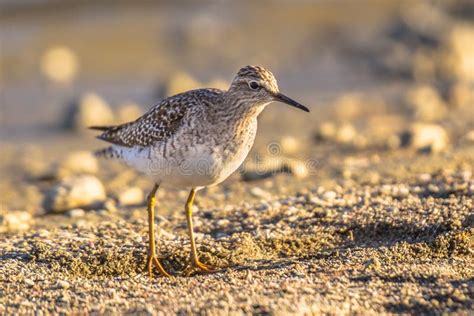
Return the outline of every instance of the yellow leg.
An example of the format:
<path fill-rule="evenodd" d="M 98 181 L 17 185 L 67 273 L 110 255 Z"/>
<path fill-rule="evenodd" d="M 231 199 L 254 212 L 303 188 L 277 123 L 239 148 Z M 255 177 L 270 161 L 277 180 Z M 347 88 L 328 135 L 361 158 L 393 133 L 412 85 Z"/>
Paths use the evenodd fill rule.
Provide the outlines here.
<path fill-rule="evenodd" d="M 207 272 L 214 272 L 214 268 L 208 266 L 200 262 L 198 256 L 194 236 L 192 218 L 192 207 L 196 192 L 193 188 L 190 193 L 185 206 L 186 216 L 188 228 L 188 233 L 190 238 L 191 244 L 191 260 L 194 265 L 201 270 Z"/>
<path fill-rule="evenodd" d="M 153 264 L 157 268 L 161 275 L 168 277 L 172 276 L 165 270 L 156 256 L 155 249 L 154 226 L 154 209 L 156 201 L 155 193 L 158 189 L 159 185 L 155 184 L 153 188 L 148 197 L 147 206 L 148 213 L 149 235 L 149 249 L 147 261 L 147 270 L 150 277 L 152 277 L 152 270 Z"/>

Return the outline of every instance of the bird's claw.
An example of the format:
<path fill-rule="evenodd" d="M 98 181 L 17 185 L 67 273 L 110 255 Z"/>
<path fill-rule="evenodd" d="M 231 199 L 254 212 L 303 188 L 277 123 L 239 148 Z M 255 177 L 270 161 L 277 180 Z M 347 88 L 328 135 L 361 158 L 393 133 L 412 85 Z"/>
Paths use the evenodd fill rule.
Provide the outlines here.
<path fill-rule="evenodd" d="M 147 267 L 148 274 L 150 278 L 153 276 L 152 269 L 153 269 L 153 265 L 156 267 L 161 275 L 167 277 L 171 277 L 171 274 L 168 273 L 161 264 L 157 257 L 154 255 L 148 255 L 146 269 Z"/>
<path fill-rule="evenodd" d="M 218 271 L 215 267 L 210 266 L 203 263 L 198 260 L 193 260 L 193 265 L 200 270 L 207 273 L 212 273 Z"/>

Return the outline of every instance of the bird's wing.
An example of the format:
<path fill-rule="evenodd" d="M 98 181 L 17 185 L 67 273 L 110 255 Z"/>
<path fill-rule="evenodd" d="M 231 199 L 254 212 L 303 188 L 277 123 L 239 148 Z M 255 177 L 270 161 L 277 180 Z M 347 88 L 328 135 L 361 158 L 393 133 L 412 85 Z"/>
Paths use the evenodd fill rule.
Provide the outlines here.
<path fill-rule="evenodd" d="M 114 144 L 126 147 L 140 146 L 145 147 L 160 141 L 170 136 L 176 131 L 189 107 L 183 97 L 177 96 L 165 99 L 153 107 L 141 117 L 134 121 L 115 126 L 94 126 L 89 128 L 103 131 L 97 138 L 108 142 Z"/>

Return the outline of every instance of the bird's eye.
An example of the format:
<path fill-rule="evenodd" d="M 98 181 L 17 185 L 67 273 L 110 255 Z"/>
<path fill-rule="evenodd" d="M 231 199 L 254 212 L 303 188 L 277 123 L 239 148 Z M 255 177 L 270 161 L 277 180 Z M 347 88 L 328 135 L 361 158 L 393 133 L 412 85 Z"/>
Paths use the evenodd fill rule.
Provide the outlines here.
<path fill-rule="evenodd" d="M 255 90 L 259 89 L 260 87 L 259 83 L 255 81 L 250 81 L 249 84 L 250 89 Z"/>

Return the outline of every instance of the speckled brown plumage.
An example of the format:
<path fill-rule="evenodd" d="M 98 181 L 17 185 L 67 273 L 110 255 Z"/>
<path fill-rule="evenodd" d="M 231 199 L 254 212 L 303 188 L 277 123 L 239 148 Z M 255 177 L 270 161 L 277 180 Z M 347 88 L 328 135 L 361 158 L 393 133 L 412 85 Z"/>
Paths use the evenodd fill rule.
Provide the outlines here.
<path fill-rule="evenodd" d="M 223 92 L 216 89 L 200 89 L 179 94 L 165 99 L 153 107 L 146 113 L 135 121 L 115 126 L 105 128 L 101 127 L 90 127 L 93 129 L 103 129 L 104 131 L 98 138 L 113 144 L 128 147 L 139 146 L 146 147 L 165 139 L 174 133 L 180 125 L 185 113 L 194 107 L 199 106 L 203 99 L 211 99 Z"/>

